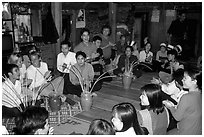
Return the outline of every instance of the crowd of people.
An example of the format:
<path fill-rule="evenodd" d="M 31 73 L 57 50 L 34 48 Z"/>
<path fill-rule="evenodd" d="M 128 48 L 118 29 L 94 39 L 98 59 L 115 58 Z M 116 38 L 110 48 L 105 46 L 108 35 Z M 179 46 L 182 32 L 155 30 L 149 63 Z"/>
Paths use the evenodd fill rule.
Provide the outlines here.
<path fill-rule="evenodd" d="M 58 78 L 53 77 L 46 62 L 41 59 L 40 53 L 37 47 L 30 45 L 25 54 L 13 52 L 8 58 L 8 63 L 3 66 L 4 76 L 3 74 L 2 97 L 2 111 L 3 117 L 16 117 L 16 134 L 53 134 L 53 128 L 49 128 L 48 117 L 48 112 L 45 108 L 38 106 L 24 107 L 25 102 L 31 102 L 35 99 L 41 104 L 41 96 L 48 96 L 54 89 L 60 95 L 67 97 L 66 95 L 72 95 L 75 97 L 81 97 L 82 90 L 89 90 L 94 85 L 93 91 L 97 91 L 101 89 L 104 80 L 109 81 L 113 79 L 104 79 L 96 84 L 92 84 L 105 72 L 106 76 L 115 75 L 121 78 L 127 66 L 134 62 L 138 62 L 138 65 L 133 68 L 132 73 L 136 79 L 141 77 L 143 72 L 155 72 L 159 74 L 159 79 L 153 78 L 149 84 L 145 85 L 141 88 L 141 93 L 140 100 L 141 110 L 136 110 L 132 103 L 124 102 L 113 106 L 112 111 L 112 117 L 110 121 L 102 119 L 95 119 L 91 124 L 87 134 L 90 135 L 139 135 L 182 134 L 202 134 L 202 96 L 201 92 L 202 88 L 202 73 L 201 69 L 195 70 L 191 69 L 180 62 L 179 56 L 182 56 L 182 49 L 180 45 L 171 45 L 162 42 L 155 56 L 151 50 L 151 43 L 147 36 L 144 40 L 144 49 L 140 50 L 138 48 L 137 42 L 126 42 L 126 35 L 121 35 L 120 40 L 115 44 L 110 36 L 111 32 L 111 28 L 106 25 L 103 26 L 100 34 L 94 36 L 92 42 L 90 40 L 90 31 L 86 28 L 82 29 L 81 34 L 81 42 L 72 49 L 71 43 L 67 41 L 61 42 L 61 51 L 57 56 L 57 69 L 60 75 Z M 108 73 L 107 65 L 114 68 L 113 73 Z M 87 89 L 81 87 L 88 84 Z M 63 80 L 62 84 L 58 82 Z"/>

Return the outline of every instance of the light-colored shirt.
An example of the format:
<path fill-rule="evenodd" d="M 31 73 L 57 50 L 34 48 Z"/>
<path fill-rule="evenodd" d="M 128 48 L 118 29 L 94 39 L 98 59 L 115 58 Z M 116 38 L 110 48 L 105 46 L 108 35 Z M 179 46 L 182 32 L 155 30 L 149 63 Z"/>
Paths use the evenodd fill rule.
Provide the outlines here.
<path fill-rule="evenodd" d="M 40 66 L 41 67 L 37 68 L 32 65 L 30 65 L 27 69 L 27 75 L 28 79 L 31 79 L 32 81 L 32 83 L 31 83 L 29 88 L 32 89 L 36 87 L 42 86 L 41 85 L 46 83 L 44 76 L 47 71 L 48 71 L 48 67 L 46 63 L 44 62 L 40 62 Z"/>
<path fill-rule="evenodd" d="M 79 83 L 79 78 L 81 82 L 84 80 L 88 80 L 92 81 L 94 77 L 94 70 L 91 64 L 87 63 L 85 63 L 85 65 L 83 69 L 81 70 L 78 64 L 77 63 L 71 67 L 70 71 L 70 75 L 69 75 L 71 83 L 75 85 L 78 85 Z M 77 77 L 78 76 L 80 77 Z"/>
<path fill-rule="evenodd" d="M 2 125 L 1 128 L 2 135 L 9 135 L 8 131 L 5 126 Z"/>
<path fill-rule="evenodd" d="M 14 85 L 10 80 L 11 79 L 6 79 L 2 84 L 3 93 L 2 98 L 2 105 L 7 106 L 5 107 L 10 107 L 10 108 L 19 106 L 21 103 L 20 99 L 21 100 L 22 99 L 21 92 L 21 84 L 19 80 L 16 80 Z"/>
<path fill-rule="evenodd" d="M 139 57 L 139 61 L 142 62 L 147 62 L 144 60 L 150 56 L 154 57 L 153 56 L 153 54 L 150 50 L 147 54 L 143 49 L 140 53 Z M 152 60 L 151 58 L 151 60 L 150 63 Z"/>
<path fill-rule="evenodd" d="M 76 53 L 72 52 L 67 52 L 69 53 L 65 56 L 63 53 L 59 53 L 57 57 L 57 68 L 60 72 L 65 73 L 69 73 L 71 66 L 72 64 L 73 66 L 76 62 L 76 58 L 75 57 Z M 63 70 L 63 67 L 62 67 L 64 63 L 68 66 Z"/>
<path fill-rule="evenodd" d="M 92 54 L 92 53 L 96 53 L 97 48 L 96 45 L 91 42 L 90 43 L 89 41 L 87 46 L 84 42 L 80 42 L 82 43 L 79 43 L 74 49 L 75 54 L 76 52 L 81 51 L 85 53 L 87 57 L 91 58 Z"/>
<path fill-rule="evenodd" d="M 139 51 L 138 50 L 134 50 L 132 53 L 132 55 L 136 56 L 139 61 Z"/>

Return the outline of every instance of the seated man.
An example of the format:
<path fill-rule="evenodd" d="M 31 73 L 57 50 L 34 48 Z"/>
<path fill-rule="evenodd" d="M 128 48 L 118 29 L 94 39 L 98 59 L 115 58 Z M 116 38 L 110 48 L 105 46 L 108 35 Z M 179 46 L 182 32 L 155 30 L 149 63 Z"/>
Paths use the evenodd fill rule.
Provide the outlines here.
<path fill-rule="evenodd" d="M 93 39 L 93 43 L 95 44 L 97 48 L 96 53 L 93 53 L 92 55 L 92 59 L 91 63 L 93 66 L 95 74 L 95 77 L 98 78 L 103 72 L 103 67 L 105 64 L 103 57 L 103 51 L 100 47 L 102 40 L 102 38 L 101 37 L 97 35 L 98 36 L 94 36 Z"/>
<path fill-rule="evenodd" d="M 7 77 L 3 79 L 5 80 L 2 84 L 2 116 L 5 117 L 14 117 L 19 115 L 22 110 L 22 106 L 19 105 L 23 103 L 22 100 L 23 95 L 21 93 L 21 84 L 19 80 L 20 80 L 20 72 L 18 66 L 14 64 L 8 64 L 4 67 L 6 67 L 6 69 L 5 76 Z"/>
<path fill-rule="evenodd" d="M 15 130 L 16 134 L 21 135 L 49 135 L 53 134 L 53 128 L 49 126 L 48 120 L 48 116 L 49 114 L 47 110 L 45 108 L 41 107 L 32 106 L 28 108 L 18 117 L 18 118 L 16 122 L 16 126 Z"/>
<path fill-rule="evenodd" d="M 70 80 L 73 85 L 70 85 L 69 90 L 70 88 L 70 92 L 69 93 L 76 95 L 79 97 L 80 97 L 82 92 L 85 90 L 90 90 L 89 87 L 90 87 L 90 83 L 93 82 L 94 75 L 94 71 L 92 65 L 88 63 L 85 62 L 86 56 L 85 52 L 79 51 L 76 53 L 76 57 L 77 63 L 71 67 L 70 72 L 70 76 L 69 74 Z M 94 90 L 99 90 L 101 87 L 101 85 L 94 87 Z"/>
<path fill-rule="evenodd" d="M 71 47 L 71 43 L 69 42 L 65 42 L 65 41 L 61 43 L 61 50 L 62 52 L 57 55 L 57 69 L 60 73 L 61 77 L 62 75 L 64 79 L 64 83 L 65 83 L 63 87 L 63 94 L 65 95 L 69 94 L 69 86 L 67 86 L 71 84 L 71 83 L 69 79 L 69 74 L 71 66 L 75 64 L 76 62 L 75 53 L 70 51 Z"/>
<path fill-rule="evenodd" d="M 21 61 L 23 61 L 23 57 L 19 54 L 17 53 L 13 53 L 9 56 L 8 60 L 8 64 L 15 64 L 19 67 L 20 73 L 20 81 L 22 86 L 26 86 L 30 85 L 32 81 L 31 79 L 27 79 L 26 68 L 25 64 Z"/>
<path fill-rule="evenodd" d="M 29 87 L 32 90 L 36 93 L 36 95 L 40 93 L 40 95 L 48 96 L 52 90 L 57 90 L 53 84 L 47 82 L 51 80 L 51 71 L 48 70 L 48 68 L 47 63 L 41 61 L 39 54 L 36 52 L 32 52 L 30 55 L 31 64 L 27 69 L 27 77 L 32 80 L 32 82 Z M 53 81 L 52 83 L 54 83 Z"/>

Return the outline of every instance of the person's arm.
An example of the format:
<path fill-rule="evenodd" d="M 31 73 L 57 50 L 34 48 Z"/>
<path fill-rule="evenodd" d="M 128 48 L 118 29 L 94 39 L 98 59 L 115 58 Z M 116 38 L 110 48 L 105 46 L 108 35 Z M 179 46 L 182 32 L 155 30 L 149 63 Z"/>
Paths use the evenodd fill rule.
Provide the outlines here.
<path fill-rule="evenodd" d="M 36 79 L 37 71 L 28 70 L 27 73 L 28 80 L 29 79 L 33 80 L 32 81 L 32 82 L 29 87 L 31 89 L 32 89 L 36 87 L 40 87 L 39 86 L 44 83 L 45 80 L 43 76 L 41 79 Z"/>
<path fill-rule="evenodd" d="M 146 56 L 144 52 L 142 50 L 139 55 L 139 61 L 141 62 L 145 62 Z"/>
<path fill-rule="evenodd" d="M 156 60 L 160 62 L 159 57 L 159 50 L 156 55 Z"/>
<path fill-rule="evenodd" d="M 69 76 L 70 82 L 74 85 L 79 85 L 79 79 L 73 71 L 75 69 L 72 67 L 71 66 Z"/>
<path fill-rule="evenodd" d="M 171 107 L 169 108 L 174 118 L 178 121 L 182 120 L 184 117 L 185 112 L 188 106 L 189 101 L 188 100 L 187 96 L 185 95 L 183 95 L 180 100 L 179 105 L 178 103 L 177 110 L 175 107 Z"/>
<path fill-rule="evenodd" d="M 124 56 L 122 54 L 119 58 L 118 65 L 117 63 L 118 69 L 120 69 L 122 72 L 122 69 L 125 65 L 123 60 L 124 58 Z"/>
<path fill-rule="evenodd" d="M 62 64 L 63 64 L 60 57 L 60 54 L 58 54 L 57 59 L 57 69 L 58 71 L 63 72 L 62 69 Z"/>
<path fill-rule="evenodd" d="M 90 67 L 88 69 L 89 77 L 91 81 L 93 81 L 94 75 L 94 70 L 92 66 L 93 65 L 89 65 Z"/>

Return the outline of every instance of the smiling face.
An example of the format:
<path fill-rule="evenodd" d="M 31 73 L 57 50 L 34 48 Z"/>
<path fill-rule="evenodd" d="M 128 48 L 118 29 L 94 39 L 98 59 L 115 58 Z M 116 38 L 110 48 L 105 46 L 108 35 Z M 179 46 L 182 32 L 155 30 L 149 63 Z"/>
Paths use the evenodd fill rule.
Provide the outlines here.
<path fill-rule="evenodd" d="M 140 99 L 141 105 L 146 106 L 150 105 L 149 102 L 148 98 L 145 92 L 143 92 L 140 97 Z"/>
<path fill-rule="evenodd" d="M 20 78 L 20 72 L 18 67 L 15 67 L 13 68 L 11 74 L 9 71 L 9 77 L 15 80 L 19 80 Z"/>
<path fill-rule="evenodd" d="M 81 55 L 79 55 L 76 60 L 77 60 L 78 65 L 81 67 L 85 65 L 85 58 Z"/>
<path fill-rule="evenodd" d="M 193 87 L 196 86 L 196 82 L 198 82 L 196 80 L 192 80 L 192 78 L 188 75 L 189 74 L 185 72 L 184 75 L 184 77 L 182 81 L 183 82 L 183 86 L 184 88 L 188 88 L 188 89 Z"/>
<path fill-rule="evenodd" d="M 149 52 L 151 48 L 151 46 L 149 42 L 148 44 L 146 44 L 145 48 L 146 52 Z"/>
<path fill-rule="evenodd" d="M 40 60 L 38 55 L 31 55 L 30 60 L 31 58 L 31 62 L 34 67 L 40 67 Z"/>

